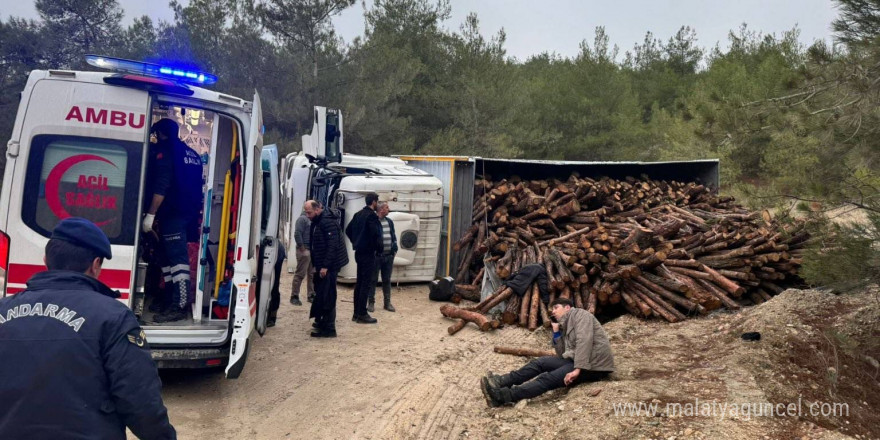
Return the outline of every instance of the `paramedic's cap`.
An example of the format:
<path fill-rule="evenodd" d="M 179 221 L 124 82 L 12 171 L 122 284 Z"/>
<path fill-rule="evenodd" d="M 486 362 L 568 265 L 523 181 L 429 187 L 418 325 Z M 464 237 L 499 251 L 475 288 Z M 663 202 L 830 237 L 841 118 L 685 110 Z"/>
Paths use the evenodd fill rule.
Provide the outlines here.
<path fill-rule="evenodd" d="M 175 138 L 179 137 L 179 126 L 173 119 L 163 118 L 152 125 L 151 132 L 160 132 L 170 138 Z"/>
<path fill-rule="evenodd" d="M 112 257 L 111 248 L 109 240 L 102 230 L 92 222 L 83 218 L 75 217 L 71 217 L 61 221 L 55 228 L 52 233 L 51 239 L 58 239 L 66 241 L 79 246 L 91 249 L 96 252 L 98 256 L 110 260 Z"/>

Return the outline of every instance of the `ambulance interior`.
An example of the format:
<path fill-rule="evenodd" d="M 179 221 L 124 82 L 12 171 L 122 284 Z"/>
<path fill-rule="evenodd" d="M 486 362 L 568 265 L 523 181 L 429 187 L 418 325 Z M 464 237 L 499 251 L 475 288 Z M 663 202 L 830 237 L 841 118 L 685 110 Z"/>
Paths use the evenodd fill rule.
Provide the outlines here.
<path fill-rule="evenodd" d="M 137 284 L 133 308 L 143 326 L 179 327 L 184 326 L 227 328 L 231 280 L 233 272 L 233 257 L 240 212 L 240 199 L 243 175 L 240 158 L 242 141 L 241 125 L 230 117 L 208 110 L 159 101 L 153 104 L 151 125 L 163 118 L 169 118 L 179 123 L 179 138 L 202 157 L 203 198 L 199 218 L 187 231 L 187 246 L 190 268 L 189 306 L 192 313 L 184 320 L 156 324 L 154 320 L 159 310 L 155 307 L 163 301 L 170 303 L 172 285 L 165 287 L 166 280 L 162 272 L 161 222 L 157 218 L 159 233 L 140 234 Z M 150 204 L 151 195 L 144 194 L 144 210 Z M 156 142 L 154 135 L 149 142 Z"/>

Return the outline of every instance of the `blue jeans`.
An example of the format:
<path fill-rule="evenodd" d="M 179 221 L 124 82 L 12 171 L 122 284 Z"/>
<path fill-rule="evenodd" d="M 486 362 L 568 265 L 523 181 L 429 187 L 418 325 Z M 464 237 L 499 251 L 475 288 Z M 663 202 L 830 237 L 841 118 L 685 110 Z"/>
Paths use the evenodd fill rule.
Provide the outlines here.
<path fill-rule="evenodd" d="M 162 271 L 165 283 L 166 292 L 170 292 L 171 305 L 183 309 L 189 304 L 190 267 L 187 246 L 187 227 L 190 222 L 182 218 L 162 218 L 159 225 L 164 252 L 164 258 L 162 262 Z"/>

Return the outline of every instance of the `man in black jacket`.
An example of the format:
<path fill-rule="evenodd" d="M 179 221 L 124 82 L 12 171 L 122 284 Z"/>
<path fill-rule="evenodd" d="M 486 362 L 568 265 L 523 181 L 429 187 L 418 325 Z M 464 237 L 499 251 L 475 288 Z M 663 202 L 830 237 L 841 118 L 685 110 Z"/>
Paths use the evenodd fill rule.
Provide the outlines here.
<path fill-rule="evenodd" d="M 305 201 L 304 208 L 306 215 L 311 221 L 311 252 L 312 262 L 317 275 L 314 280 L 316 295 L 310 309 L 310 318 L 316 318 L 313 326 L 316 330 L 311 333 L 312 337 L 337 337 L 335 325 L 337 293 L 336 282 L 338 271 L 349 262 L 348 255 L 341 233 L 338 216 L 331 210 L 325 210 L 316 200 Z"/>
<path fill-rule="evenodd" d="M 112 258 L 110 243 L 106 236 L 94 223 L 82 218 L 68 218 L 57 224 L 46 247 L 45 260 L 48 270 L 34 275 L 23 292 L 0 300 L 0 433 L 1 439 L 126 439 L 126 426 L 140 439 L 176 439 L 176 433 L 170 422 L 160 393 L 161 383 L 144 334 L 131 310 L 115 298 L 120 295 L 98 280 L 104 259 Z"/>
<path fill-rule="evenodd" d="M 383 251 L 382 236 L 382 229 L 376 211 L 378 204 L 378 194 L 369 192 L 365 197 L 365 206 L 362 210 L 355 214 L 345 231 L 355 251 L 355 259 L 357 266 L 357 276 L 354 297 L 354 313 L 352 320 L 358 323 L 372 324 L 378 321 L 368 314 L 367 306 L 370 290 L 375 290 L 375 274 L 378 255 Z"/>

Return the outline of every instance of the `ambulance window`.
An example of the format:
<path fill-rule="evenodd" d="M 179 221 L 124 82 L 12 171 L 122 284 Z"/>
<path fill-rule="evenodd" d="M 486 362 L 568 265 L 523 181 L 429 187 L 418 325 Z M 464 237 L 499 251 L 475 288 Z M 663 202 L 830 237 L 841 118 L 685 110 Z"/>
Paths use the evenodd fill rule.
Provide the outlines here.
<path fill-rule="evenodd" d="M 96 223 L 107 235 L 112 244 L 132 244 L 134 240 L 142 143 L 73 136 L 42 135 L 34 137 L 28 163 L 22 211 L 22 218 L 27 225 L 47 238 L 59 221 L 68 217 L 83 217 Z"/>
<path fill-rule="evenodd" d="M 269 211 L 272 203 L 271 196 L 271 176 L 269 171 L 262 171 L 263 179 L 263 195 L 262 193 L 263 201 L 261 223 L 261 237 L 265 235 L 268 226 L 269 218 Z"/>

